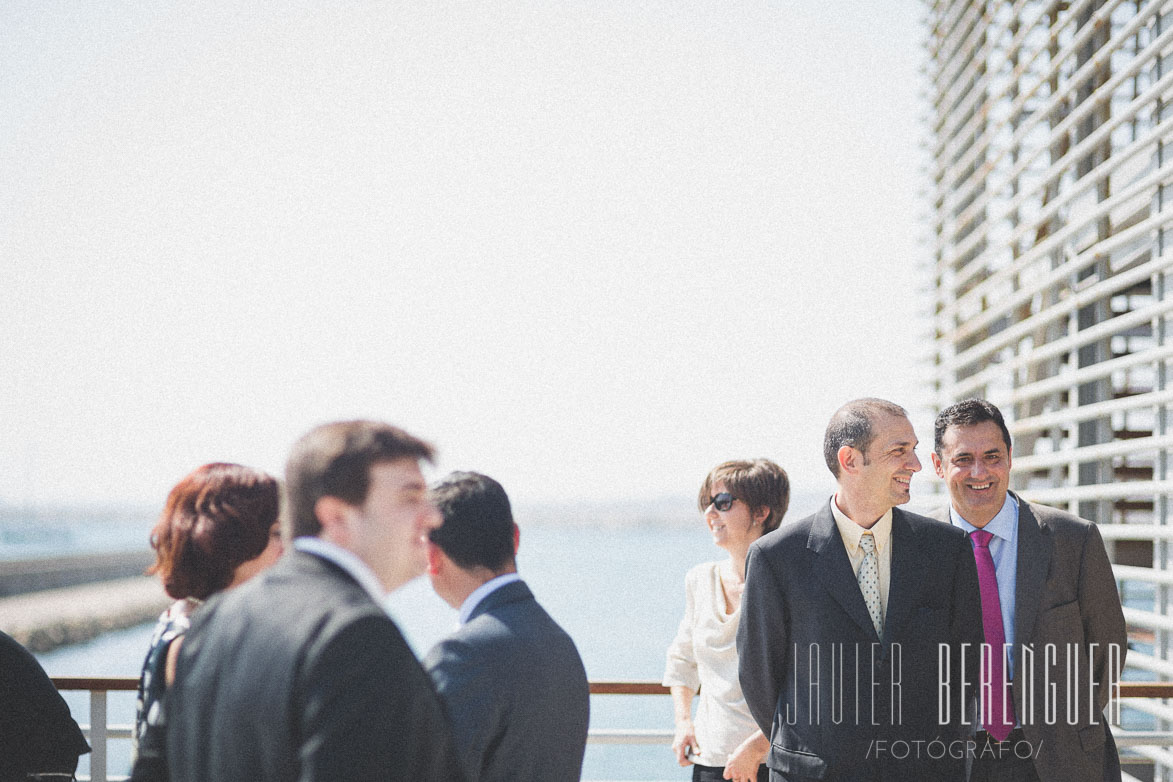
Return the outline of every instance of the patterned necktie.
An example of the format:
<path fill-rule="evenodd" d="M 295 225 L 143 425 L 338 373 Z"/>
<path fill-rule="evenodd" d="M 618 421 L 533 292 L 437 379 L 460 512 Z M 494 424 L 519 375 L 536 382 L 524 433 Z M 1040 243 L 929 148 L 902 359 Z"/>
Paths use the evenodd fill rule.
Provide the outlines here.
<path fill-rule="evenodd" d="M 864 600 L 878 637 L 882 637 L 882 614 L 879 584 L 879 571 L 875 540 L 871 531 L 863 532 L 860 542 L 860 546 L 864 554 L 857 578 Z"/>
<path fill-rule="evenodd" d="M 1005 669 L 1005 637 L 995 567 L 989 548 L 992 533 L 979 529 L 970 533 L 974 546 L 974 552 L 979 582 L 983 625 L 988 652 L 983 648 L 981 667 L 981 687 L 982 713 L 987 732 L 998 741 L 1004 741 L 1014 727 L 1015 721 L 1013 699 L 1007 697 L 1007 685 Z"/>

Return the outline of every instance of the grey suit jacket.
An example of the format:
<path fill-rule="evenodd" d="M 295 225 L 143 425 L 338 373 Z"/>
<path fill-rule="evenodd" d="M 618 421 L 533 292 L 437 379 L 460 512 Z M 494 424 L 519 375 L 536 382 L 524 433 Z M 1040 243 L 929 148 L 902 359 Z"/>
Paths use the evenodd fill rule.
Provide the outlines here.
<path fill-rule="evenodd" d="M 295 550 L 285 555 L 275 566 L 235 589 L 217 595 L 196 612 L 178 659 L 177 681 L 167 694 L 169 767 L 173 782 L 336 782 L 340 780 L 449 782 L 463 778 L 451 731 L 430 681 L 393 622 L 350 575 L 334 564 L 312 554 Z"/>
<path fill-rule="evenodd" d="M 579 780 L 588 728 L 589 688 L 584 668 L 573 641 L 540 606 L 524 582 L 509 583 L 488 594 L 474 610 L 469 621 L 430 651 L 424 663 L 447 707 L 471 782 L 542 782 Z"/>
<path fill-rule="evenodd" d="M 1066 512 L 1019 499 L 1013 694 L 1017 716 L 1027 739 L 1036 749 L 1035 769 L 1042 782 L 1119 782 L 1121 775 L 1116 747 L 1103 712 L 1109 698 L 1108 683 L 1119 681 L 1127 647 L 1127 634 L 1119 596 L 1101 535 L 1094 524 Z M 948 523 L 948 506 L 931 514 Z M 1054 661 L 1047 661 L 1047 645 L 1054 645 Z M 1048 695 L 1048 681 L 1053 685 L 1054 695 Z M 1069 724 L 1068 707 L 1074 710 Z"/>
<path fill-rule="evenodd" d="M 763 536 L 750 547 L 738 637 L 739 677 L 749 709 L 772 745 L 766 757 L 772 780 L 822 779 L 835 780 L 961 780 L 964 776 L 963 756 L 941 751 L 960 738 L 961 690 L 941 682 L 958 683 L 957 669 L 963 654 L 975 665 L 974 651 L 981 638 L 981 613 L 971 594 L 978 588 L 973 555 L 961 531 L 897 508 L 893 511 L 890 585 L 882 639 L 876 635 L 828 503 L 815 514 Z"/>

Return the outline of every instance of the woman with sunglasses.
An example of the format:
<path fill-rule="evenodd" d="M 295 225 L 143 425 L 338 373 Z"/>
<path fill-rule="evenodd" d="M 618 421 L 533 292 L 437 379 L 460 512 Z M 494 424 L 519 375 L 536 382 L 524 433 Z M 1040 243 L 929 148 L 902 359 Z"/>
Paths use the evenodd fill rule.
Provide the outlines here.
<path fill-rule="evenodd" d="M 759 459 L 724 462 L 713 469 L 703 481 L 697 501 L 715 544 L 727 553 L 729 557 L 693 567 L 686 576 L 686 608 L 676 636 L 668 650 L 663 684 L 671 689 L 675 718 L 674 752 L 680 766 L 693 765 L 692 782 L 768 782 L 768 771 L 763 761 L 770 744 L 750 715 L 738 681 L 738 661 L 735 643 L 744 581 L 745 562 L 749 546 L 762 535 L 779 527 L 789 502 L 788 474 L 771 460 Z M 691 716 L 692 701 L 700 690 L 696 719 Z"/>

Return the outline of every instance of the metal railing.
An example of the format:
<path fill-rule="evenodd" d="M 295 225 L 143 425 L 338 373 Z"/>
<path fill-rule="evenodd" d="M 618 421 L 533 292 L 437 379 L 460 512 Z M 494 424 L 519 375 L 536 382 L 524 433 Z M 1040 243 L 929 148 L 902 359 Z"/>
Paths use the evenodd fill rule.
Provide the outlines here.
<path fill-rule="evenodd" d="M 133 737 L 133 726 L 126 724 L 108 724 L 108 692 L 136 692 L 138 683 L 137 677 L 50 677 L 59 691 L 88 691 L 90 695 L 90 721 L 81 726 L 92 748 L 89 758 L 91 775 L 77 777 L 82 782 L 125 782 L 127 776 L 109 775 L 107 745 L 111 739 L 129 739 Z M 627 728 L 615 729 L 595 729 L 589 731 L 588 744 L 670 745 L 673 734 L 672 730 Z M 669 695 L 669 689 L 653 681 L 595 681 L 590 683 L 591 695 Z"/>
<path fill-rule="evenodd" d="M 108 775 L 107 744 L 111 739 L 130 739 L 134 729 L 129 725 L 110 725 L 107 721 L 107 696 L 109 692 L 137 690 L 138 679 L 134 677 L 51 677 L 57 688 L 63 691 L 88 691 L 90 695 L 90 722 L 82 727 L 92 747 L 89 777 L 79 776 L 81 782 L 123 782 L 128 777 Z M 588 744 L 670 745 L 673 734 L 672 730 L 652 729 L 593 729 L 588 734 Z M 591 695 L 669 695 L 669 689 L 654 681 L 591 681 L 590 688 Z M 1116 727 L 1112 733 L 1119 747 L 1154 747 L 1161 748 L 1173 746 L 1173 732 L 1151 731 L 1126 731 Z M 1121 682 L 1120 693 L 1122 698 L 1173 698 L 1173 682 Z"/>
<path fill-rule="evenodd" d="M 108 777 L 107 746 L 109 739 L 128 739 L 133 737 L 133 725 L 110 725 L 107 720 L 108 706 L 108 693 L 114 691 L 136 691 L 138 684 L 137 677 L 52 677 L 52 681 L 59 691 L 90 691 L 89 723 L 81 726 L 91 746 L 89 758 L 91 772 L 88 778 L 93 782 L 121 782 L 126 776 Z M 78 777 L 84 781 L 87 777 Z"/>

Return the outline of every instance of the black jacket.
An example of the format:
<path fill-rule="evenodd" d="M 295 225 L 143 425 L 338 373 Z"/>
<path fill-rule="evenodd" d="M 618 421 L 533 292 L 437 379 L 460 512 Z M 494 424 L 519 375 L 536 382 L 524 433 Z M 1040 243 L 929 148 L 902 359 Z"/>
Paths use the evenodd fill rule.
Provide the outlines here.
<path fill-rule="evenodd" d="M 394 623 L 353 578 L 341 568 L 313 554 L 293 550 L 270 569 L 241 586 L 216 596 L 196 612 L 178 657 L 176 682 L 167 694 L 167 749 L 173 782 L 301 782 L 351 780 L 421 782 L 463 779 L 448 723 L 432 684 Z"/>
<path fill-rule="evenodd" d="M 69 708 L 33 655 L 10 636 L 0 632 L 0 782 L 23 780 L 26 774 L 55 772 L 72 773 L 76 770 L 78 757 L 91 751 L 81 731 L 71 716 Z"/>

